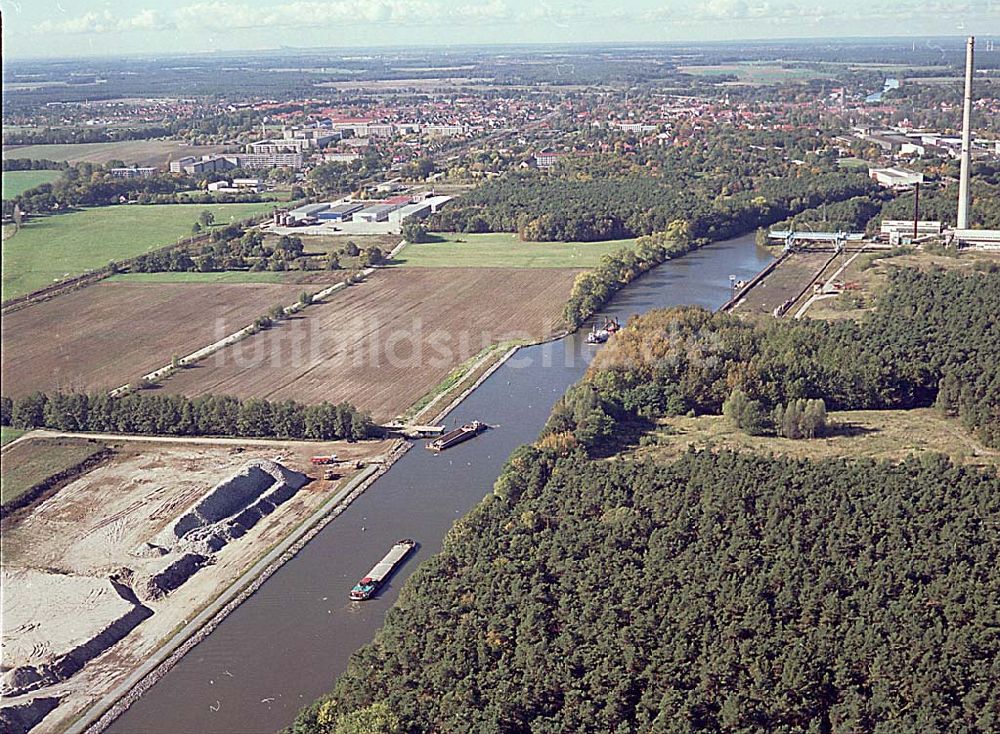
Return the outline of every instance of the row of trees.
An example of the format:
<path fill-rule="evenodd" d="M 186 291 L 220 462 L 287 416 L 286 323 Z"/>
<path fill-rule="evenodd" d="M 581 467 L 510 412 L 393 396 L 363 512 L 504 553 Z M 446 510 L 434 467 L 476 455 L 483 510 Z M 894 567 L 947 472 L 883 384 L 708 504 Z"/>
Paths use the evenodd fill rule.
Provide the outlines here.
<path fill-rule="evenodd" d="M 64 161 L 56 161 L 36 159 L 14 158 L 4 158 L 2 161 L 2 171 L 52 170 L 61 170 L 69 167 L 68 163 Z"/>
<path fill-rule="evenodd" d="M 112 142 L 128 140 L 142 140 L 166 137 L 172 133 L 171 129 L 161 126 L 155 126 L 100 128 L 77 126 L 70 127 L 61 126 L 57 127 L 28 128 L 22 127 L 3 130 L 3 145 L 34 145 L 57 144 L 94 143 Z"/>
<path fill-rule="evenodd" d="M 358 651 L 331 692 L 303 710 L 285 734 L 328 734 L 346 732 L 582 732 L 859 732 L 995 731 L 1000 725 L 1000 701 L 995 684 L 1000 638 L 993 631 L 1000 606 L 990 590 L 1000 586 L 1000 536 L 993 530 L 1000 513 L 1000 479 L 935 457 L 892 464 L 851 459 L 817 462 L 712 452 L 690 453 L 668 466 L 639 461 L 593 461 L 574 451 L 564 458 L 540 448 L 524 447 L 514 452 L 491 495 L 450 531 L 439 554 L 425 561 L 408 580 L 375 641 Z"/>
<path fill-rule="evenodd" d="M 67 431 L 113 432 L 161 435 L 212 435 L 280 438 L 284 439 L 359 440 L 380 434 L 369 416 L 347 403 L 306 405 L 290 400 L 279 402 L 212 395 L 194 398 L 137 391 L 120 397 L 112 397 L 105 393 L 34 393 L 15 400 L 5 396 L 0 399 L 0 418 L 2 425 L 25 429 L 42 427 Z"/>
<path fill-rule="evenodd" d="M 228 225 L 220 230 L 213 231 L 210 243 L 193 252 L 177 249 L 172 249 L 140 255 L 132 260 L 129 266 L 131 272 L 203 272 L 240 271 L 337 270 L 342 269 L 341 256 L 358 258 L 359 267 L 382 264 L 386 256 L 378 246 L 372 246 L 363 250 L 351 241 L 341 250 L 326 254 L 306 254 L 301 238 L 284 235 L 273 241 L 266 239 L 261 231 L 256 229 L 246 231 L 238 225 Z"/>
<path fill-rule="evenodd" d="M 564 321 L 573 329 L 577 328 L 611 298 L 613 294 L 638 277 L 661 263 L 689 252 L 695 245 L 689 235 L 689 225 L 681 220 L 674 220 L 665 231 L 639 237 L 633 247 L 626 247 L 603 256 L 599 266 L 577 276 L 563 313 Z"/>

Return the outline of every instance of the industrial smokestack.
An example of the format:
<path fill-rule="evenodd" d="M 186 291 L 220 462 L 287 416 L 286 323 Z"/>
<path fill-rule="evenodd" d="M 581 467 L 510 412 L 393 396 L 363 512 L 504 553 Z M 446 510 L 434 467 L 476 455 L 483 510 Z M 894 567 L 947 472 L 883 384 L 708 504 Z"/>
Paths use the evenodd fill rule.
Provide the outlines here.
<path fill-rule="evenodd" d="M 972 90 L 974 67 L 974 51 L 975 39 L 971 35 L 967 42 L 966 68 L 964 97 L 960 179 L 957 224 L 957 229 L 967 229 L 970 203 L 969 181 L 971 169 L 971 134 Z"/>

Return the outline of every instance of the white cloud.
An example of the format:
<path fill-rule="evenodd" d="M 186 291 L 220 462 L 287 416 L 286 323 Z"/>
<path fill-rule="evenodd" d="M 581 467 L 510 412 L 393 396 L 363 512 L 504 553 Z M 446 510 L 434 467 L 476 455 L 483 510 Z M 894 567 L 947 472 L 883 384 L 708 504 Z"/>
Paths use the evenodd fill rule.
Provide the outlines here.
<path fill-rule="evenodd" d="M 124 17 L 117 17 L 107 10 L 101 12 L 93 11 L 74 17 L 61 20 L 48 19 L 37 24 L 33 29 L 39 33 L 78 34 L 97 34 L 123 32 L 134 30 L 166 30 L 172 28 L 173 24 L 163 19 L 157 11 L 147 8 L 132 16 Z"/>
<path fill-rule="evenodd" d="M 198 1 L 178 8 L 173 12 L 177 26 L 190 30 L 205 29 L 217 31 L 257 28 L 310 28 L 340 26 L 354 26 L 375 23 L 412 26 L 453 22 L 463 24 L 511 19 L 512 15 L 504 0 L 492 0 L 482 3 L 455 4 L 444 0 L 331 0 L 324 2 L 316 0 L 295 0 L 274 5 L 264 5 L 238 0 L 224 0 L 220 2 Z"/>

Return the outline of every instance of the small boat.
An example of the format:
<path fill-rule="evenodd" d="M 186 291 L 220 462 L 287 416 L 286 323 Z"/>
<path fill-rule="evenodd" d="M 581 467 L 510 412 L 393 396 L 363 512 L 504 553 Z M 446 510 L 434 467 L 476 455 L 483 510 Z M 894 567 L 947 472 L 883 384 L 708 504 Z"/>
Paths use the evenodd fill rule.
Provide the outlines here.
<path fill-rule="evenodd" d="M 621 326 L 617 318 L 610 318 L 610 319 L 606 317 L 605 320 L 604 331 L 606 331 L 610 334 L 613 334 L 620 330 Z"/>
<path fill-rule="evenodd" d="M 474 421 L 444 434 L 437 439 L 429 442 L 426 446 L 429 450 L 438 451 L 442 451 L 472 438 L 487 430 L 488 425 L 479 421 Z"/>
<path fill-rule="evenodd" d="M 601 344 L 606 342 L 610 336 L 608 329 L 597 329 L 595 325 L 587 336 L 586 339 L 587 344 Z"/>
<path fill-rule="evenodd" d="M 372 568 L 370 572 L 355 585 L 350 592 L 350 599 L 354 601 L 368 600 L 410 553 L 416 546 L 416 542 L 410 539 L 403 539 L 396 542 L 383 559 Z"/>

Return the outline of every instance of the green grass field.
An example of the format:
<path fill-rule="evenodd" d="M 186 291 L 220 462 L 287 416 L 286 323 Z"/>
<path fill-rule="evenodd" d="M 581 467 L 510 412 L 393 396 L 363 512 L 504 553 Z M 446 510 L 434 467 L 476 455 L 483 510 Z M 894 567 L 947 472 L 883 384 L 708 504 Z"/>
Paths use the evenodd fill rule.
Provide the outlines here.
<path fill-rule="evenodd" d="M 2 426 L 0 429 L 0 446 L 5 445 L 15 440 L 26 433 L 26 430 L 14 428 L 7 426 Z"/>
<path fill-rule="evenodd" d="M 57 170 L 31 170 L 27 171 L 8 171 L 2 173 L 2 198 L 6 200 L 12 199 L 27 190 L 45 183 L 49 183 L 57 179 L 61 172 Z"/>
<path fill-rule="evenodd" d="M 61 279 L 105 266 L 109 261 L 125 259 L 175 242 L 180 237 L 189 235 L 193 224 L 204 209 L 212 211 L 218 223 L 223 224 L 269 210 L 274 206 L 268 202 L 251 204 L 179 205 L 129 205 L 97 208 L 39 218 L 29 222 L 13 235 L 4 239 L 2 248 L 3 260 L 2 296 L 4 300 L 26 293 Z"/>
<path fill-rule="evenodd" d="M 734 74 L 742 85 L 766 86 L 789 82 L 807 81 L 815 79 L 832 78 L 834 73 L 801 67 L 784 67 L 779 63 L 737 62 L 739 63 L 698 66 L 686 66 L 678 67 L 678 71 L 696 76 L 707 77 Z"/>
<path fill-rule="evenodd" d="M 226 271 L 224 272 L 167 272 L 145 273 L 129 273 L 112 276 L 107 282 L 144 283 L 280 283 L 286 280 L 286 273 L 265 271 L 261 272 L 241 271 Z"/>
<path fill-rule="evenodd" d="M 874 165 L 860 158 L 854 157 L 846 157 L 838 159 L 838 167 L 850 170 L 865 170 Z"/>
<path fill-rule="evenodd" d="M 508 233 L 474 234 L 442 233 L 438 235 L 443 241 L 421 244 L 408 244 L 394 261 L 413 267 L 499 267 L 522 268 L 554 268 L 559 267 L 590 268 L 598 264 L 603 255 L 633 244 L 635 240 L 617 240 L 594 242 L 521 242 L 516 234 Z"/>
<path fill-rule="evenodd" d="M 36 485 L 54 475 L 76 466 L 104 449 L 104 445 L 98 442 L 76 439 L 46 438 L 44 439 L 30 439 L 11 447 L 5 455 L 0 480 L 0 504 L 6 504 L 31 489 Z"/>

